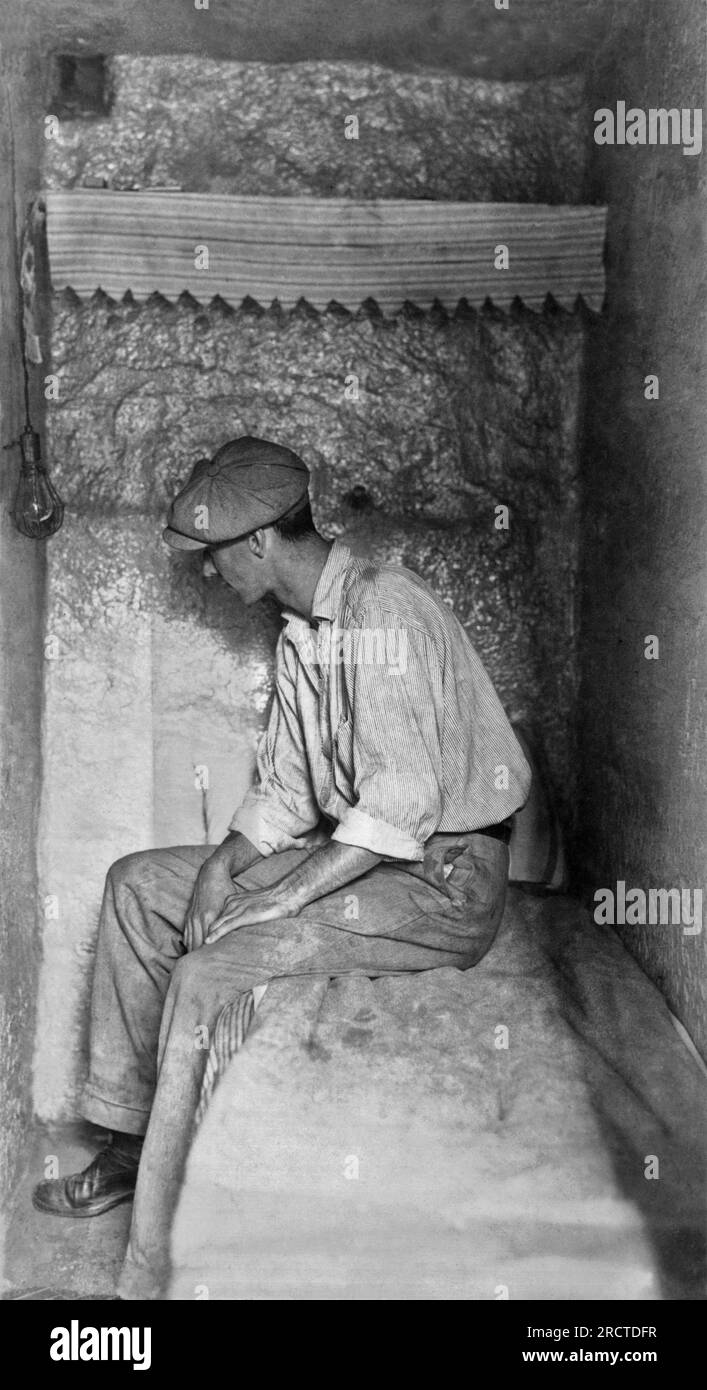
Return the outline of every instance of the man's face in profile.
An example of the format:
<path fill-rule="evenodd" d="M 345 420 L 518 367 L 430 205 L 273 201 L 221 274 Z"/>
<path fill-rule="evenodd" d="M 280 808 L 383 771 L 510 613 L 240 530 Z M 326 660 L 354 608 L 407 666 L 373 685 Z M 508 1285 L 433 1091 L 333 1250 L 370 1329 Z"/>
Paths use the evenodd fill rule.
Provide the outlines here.
<path fill-rule="evenodd" d="M 270 566 L 268 562 L 268 547 L 263 555 L 258 553 L 254 543 L 254 535 L 249 535 L 240 539 L 208 547 L 204 552 L 202 574 L 204 578 L 219 577 L 235 592 L 244 604 L 251 606 L 264 597 L 270 590 Z"/>

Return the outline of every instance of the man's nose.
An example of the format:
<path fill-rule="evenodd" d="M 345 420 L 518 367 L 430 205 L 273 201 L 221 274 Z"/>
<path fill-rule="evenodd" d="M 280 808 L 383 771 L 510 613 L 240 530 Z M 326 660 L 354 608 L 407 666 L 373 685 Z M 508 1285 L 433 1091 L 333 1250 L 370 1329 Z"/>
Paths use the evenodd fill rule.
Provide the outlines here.
<path fill-rule="evenodd" d="M 202 577 L 206 579 L 218 576 L 218 571 L 211 556 L 207 553 L 204 557 L 202 564 Z"/>

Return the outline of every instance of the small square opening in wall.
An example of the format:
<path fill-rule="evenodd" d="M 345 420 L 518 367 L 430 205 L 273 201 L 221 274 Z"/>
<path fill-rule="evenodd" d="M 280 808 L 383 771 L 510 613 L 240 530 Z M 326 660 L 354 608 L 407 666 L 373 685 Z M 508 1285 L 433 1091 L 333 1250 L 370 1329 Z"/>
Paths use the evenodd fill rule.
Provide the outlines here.
<path fill-rule="evenodd" d="M 102 55 L 59 54 L 54 56 L 52 63 L 51 91 L 48 109 L 59 118 L 87 118 L 103 116 L 110 112 L 113 100 L 113 87 L 108 59 Z"/>

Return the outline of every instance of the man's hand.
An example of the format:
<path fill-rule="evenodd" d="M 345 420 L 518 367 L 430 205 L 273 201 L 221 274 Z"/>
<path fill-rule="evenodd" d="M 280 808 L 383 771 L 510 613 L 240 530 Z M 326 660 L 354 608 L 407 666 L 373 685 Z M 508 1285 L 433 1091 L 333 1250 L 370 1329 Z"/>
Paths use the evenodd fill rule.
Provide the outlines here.
<path fill-rule="evenodd" d="M 209 929 L 222 912 L 227 899 L 232 901 L 238 894 L 232 876 L 242 871 L 262 856 L 242 835 L 230 834 L 205 862 L 199 872 L 185 919 L 184 930 L 184 945 L 188 951 L 197 950 L 205 941 Z"/>
<path fill-rule="evenodd" d="M 233 931 L 241 927 L 297 915 L 298 909 L 294 903 L 290 903 L 273 888 L 269 887 L 249 892 L 244 891 L 231 894 L 226 900 L 220 913 L 211 923 L 206 935 L 205 944 L 212 944 Z"/>
<path fill-rule="evenodd" d="M 187 951 L 197 950 L 204 942 L 209 928 L 221 911 L 227 898 L 231 898 L 234 893 L 234 886 L 227 866 L 222 857 L 214 855 L 206 861 L 199 872 L 185 919 L 184 932 L 184 941 Z"/>

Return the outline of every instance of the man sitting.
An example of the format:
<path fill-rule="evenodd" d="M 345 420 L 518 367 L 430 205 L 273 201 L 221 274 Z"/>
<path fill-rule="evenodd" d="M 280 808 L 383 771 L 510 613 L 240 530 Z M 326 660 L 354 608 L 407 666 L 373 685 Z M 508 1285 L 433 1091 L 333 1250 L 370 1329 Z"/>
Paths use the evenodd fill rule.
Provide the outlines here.
<path fill-rule="evenodd" d="M 345 544 L 320 537 L 312 524 L 306 466 L 291 450 L 247 436 L 224 444 L 210 462 L 201 460 L 171 506 L 164 538 L 175 549 L 204 551 L 204 561 L 247 605 L 274 594 L 286 619 L 277 646 L 273 705 L 258 751 L 256 782 L 236 811 L 224 843 L 134 853 L 112 865 L 107 877 L 99 927 L 92 1001 L 89 1071 L 80 1106 L 84 1116 L 113 1134 L 84 1172 L 39 1183 L 32 1199 L 40 1211 L 71 1217 L 92 1217 L 135 1195 L 129 1247 L 118 1291 L 125 1299 L 160 1298 L 166 1285 L 169 1228 L 186 1161 L 206 1055 L 196 1039 L 211 1034 L 221 1008 L 245 992 L 276 977 L 310 973 L 375 975 L 475 965 L 490 948 L 503 914 L 508 870 L 509 818 L 527 798 L 531 773 L 483 664 L 452 611 L 412 571 L 355 558 Z"/>

